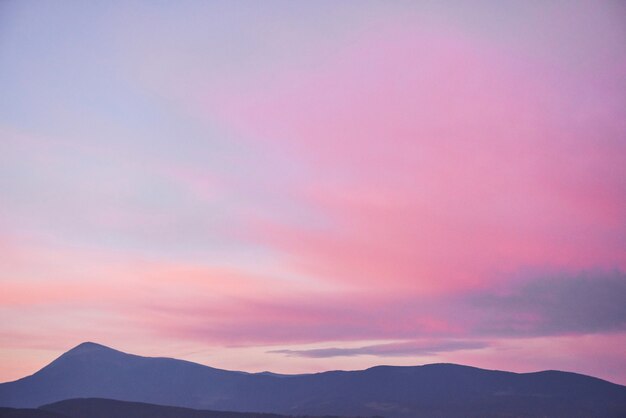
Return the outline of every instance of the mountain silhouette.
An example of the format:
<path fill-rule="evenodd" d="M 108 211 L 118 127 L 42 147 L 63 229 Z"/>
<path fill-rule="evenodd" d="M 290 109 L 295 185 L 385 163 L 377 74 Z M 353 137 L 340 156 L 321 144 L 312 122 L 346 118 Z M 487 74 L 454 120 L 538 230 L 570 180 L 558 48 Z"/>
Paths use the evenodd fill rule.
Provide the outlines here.
<path fill-rule="evenodd" d="M 42 406 L 36 409 L 26 409 L 0 408 L 0 418 L 109 418 L 113 417 L 120 418 L 295 418 L 291 416 L 262 413 L 230 412 L 193 409 L 114 400 L 93 398 L 85 399 L 72 399 Z M 335 416 L 315 417 L 299 416 L 297 418 L 343 418 Z"/>
<path fill-rule="evenodd" d="M 248 412 L 267 412 L 288 415 L 384 416 L 389 418 L 491 416 L 612 417 L 626 416 L 626 387 L 588 376 L 560 371 L 547 371 L 532 373 L 516 373 L 486 370 L 453 364 L 437 364 L 405 367 L 379 366 L 359 371 L 335 371 L 302 375 L 276 375 L 269 373 L 255 374 L 217 369 L 185 361 L 168 358 L 151 358 L 128 354 L 94 343 L 83 343 L 69 351 L 33 375 L 13 382 L 0 384 L 0 406 L 19 408 L 33 408 L 71 398 L 103 398 L 202 409 Z"/>
<path fill-rule="evenodd" d="M 70 417 L 53 412 L 40 409 L 20 409 L 0 407 L 0 418 L 70 418 Z"/>

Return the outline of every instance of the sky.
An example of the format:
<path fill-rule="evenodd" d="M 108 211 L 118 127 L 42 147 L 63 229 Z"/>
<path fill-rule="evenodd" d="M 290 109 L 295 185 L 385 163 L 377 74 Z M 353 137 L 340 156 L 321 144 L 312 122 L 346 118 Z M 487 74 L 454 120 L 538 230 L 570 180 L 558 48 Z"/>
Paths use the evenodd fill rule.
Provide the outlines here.
<path fill-rule="evenodd" d="M 0 3 L 0 382 L 31 374 L 80 342 L 92 341 L 140 355 L 176 357 L 224 369 L 289 373 L 448 362 L 521 372 L 555 369 L 586 373 L 626 385 L 626 6 L 621 1 L 314 1 L 4 1 Z"/>

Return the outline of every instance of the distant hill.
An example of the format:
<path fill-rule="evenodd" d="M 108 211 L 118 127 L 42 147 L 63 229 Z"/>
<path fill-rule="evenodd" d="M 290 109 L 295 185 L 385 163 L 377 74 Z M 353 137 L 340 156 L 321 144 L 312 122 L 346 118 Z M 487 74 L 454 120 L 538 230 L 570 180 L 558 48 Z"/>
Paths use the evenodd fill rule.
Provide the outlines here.
<path fill-rule="evenodd" d="M 304 375 L 251 374 L 217 369 L 185 361 L 165 358 L 148 358 L 127 354 L 95 343 L 82 343 L 33 375 L 14 382 L 0 384 L 0 406 L 29 408 L 73 398 L 104 398 L 201 409 L 248 412 L 268 412 L 286 415 L 384 416 L 390 418 L 441 417 L 546 417 L 626 417 L 626 387 L 584 375 L 555 371 L 520 374 L 449 364 L 438 364 L 410 367 L 379 366 L 360 371 L 335 371 Z"/>
<path fill-rule="evenodd" d="M 70 417 L 53 412 L 40 409 L 24 409 L 6 408 L 0 407 L 0 418 L 68 418 Z"/>
<path fill-rule="evenodd" d="M 265 413 L 255 413 L 200 410 L 186 408 L 104 399 L 88 398 L 86 399 L 72 399 L 42 406 L 37 409 L 26 409 L 0 408 L 0 418 L 131 418 L 295 418 L 290 416 Z M 301 416 L 297 418 L 343 418 L 335 416 L 314 417 Z"/>

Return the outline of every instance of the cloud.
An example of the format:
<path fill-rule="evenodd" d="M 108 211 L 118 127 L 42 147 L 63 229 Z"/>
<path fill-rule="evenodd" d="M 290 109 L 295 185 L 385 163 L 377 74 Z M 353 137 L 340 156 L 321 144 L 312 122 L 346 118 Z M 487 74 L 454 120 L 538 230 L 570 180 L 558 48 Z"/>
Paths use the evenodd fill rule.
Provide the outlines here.
<path fill-rule="evenodd" d="M 379 344 L 360 347 L 342 348 L 337 347 L 299 350 L 285 349 L 268 351 L 268 353 L 283 354 L 290 356 L 313 358 L 346 357 L 367 355 L 383 357 L 401 357 L 424 356 L 434 355 L 439 353 L 463 350 L 480 349 L 487 347 L 487 343 L 482 341 L 462 340 L 423 340 L 418 341 L 413 341 Z"/>
<path fill-rule="evenodd" d="M 578 334 L 626 331 L 626 274 L 619 272 L 608 273 L 604 272 L 586 272 L 573 277 L 564 276 L 544 277 L 502 287 L 469 296 L 468 301 L 478 312 L 478 323 L 472 332 L 480 334 L 523 336 L 554 335 L 573 333 Z"/>
<path fill-rule="evenodd" d="M 498 274 L 533 265 L 578 269 L 596 266 L 626 268 L 623 248 L 626 171 L 619 156 L 624 155 L 623 99 L 589 69 L 554 66 L 522 49 L 514 52 L 493 39 L 461 33 L 450 27 L 392 27 L 365 35 L 344 46 L 341 55 L 323 58 L 312 70 L 280 68 L 267 83 L 228 85 L 208 93 L 202 111 L 219 125 L 235 132 L 250 143 L 282 151 L 287 158 L 298 163 L 299 182 L 284 191 L 296 209 L 305 208 L 317 222 L 302 225 L 277 217 L 258 222 L 250 239 L 285 256 L 304 274 L 323 280 L 370 287 L 376 292 L 391 287 L 422 295 L 474 287 L 497 281 Z M 607 79 L 622 80 L 623 69 L 607 64 Z"/>

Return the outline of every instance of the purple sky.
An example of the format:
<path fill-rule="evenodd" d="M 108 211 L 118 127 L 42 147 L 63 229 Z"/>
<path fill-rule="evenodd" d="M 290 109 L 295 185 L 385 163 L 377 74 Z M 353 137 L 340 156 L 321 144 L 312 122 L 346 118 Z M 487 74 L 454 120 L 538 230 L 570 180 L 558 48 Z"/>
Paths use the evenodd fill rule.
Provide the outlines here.
<path fill-rule="evenodd" d="M 626 54 L 626 6 L 620 1 L 419 2 L 335 1 L 175 1 L 0 1 L 0 382 L 28 375 L 79 342 L 90 340 L 138 354 L 178 357 L 222 368 L 296 373 L 333 369 L 357 369 L 379 364 L 412 365 L 435 362 L 452 362 L 517 371 L 564 368 L 626 384 Z"/>

